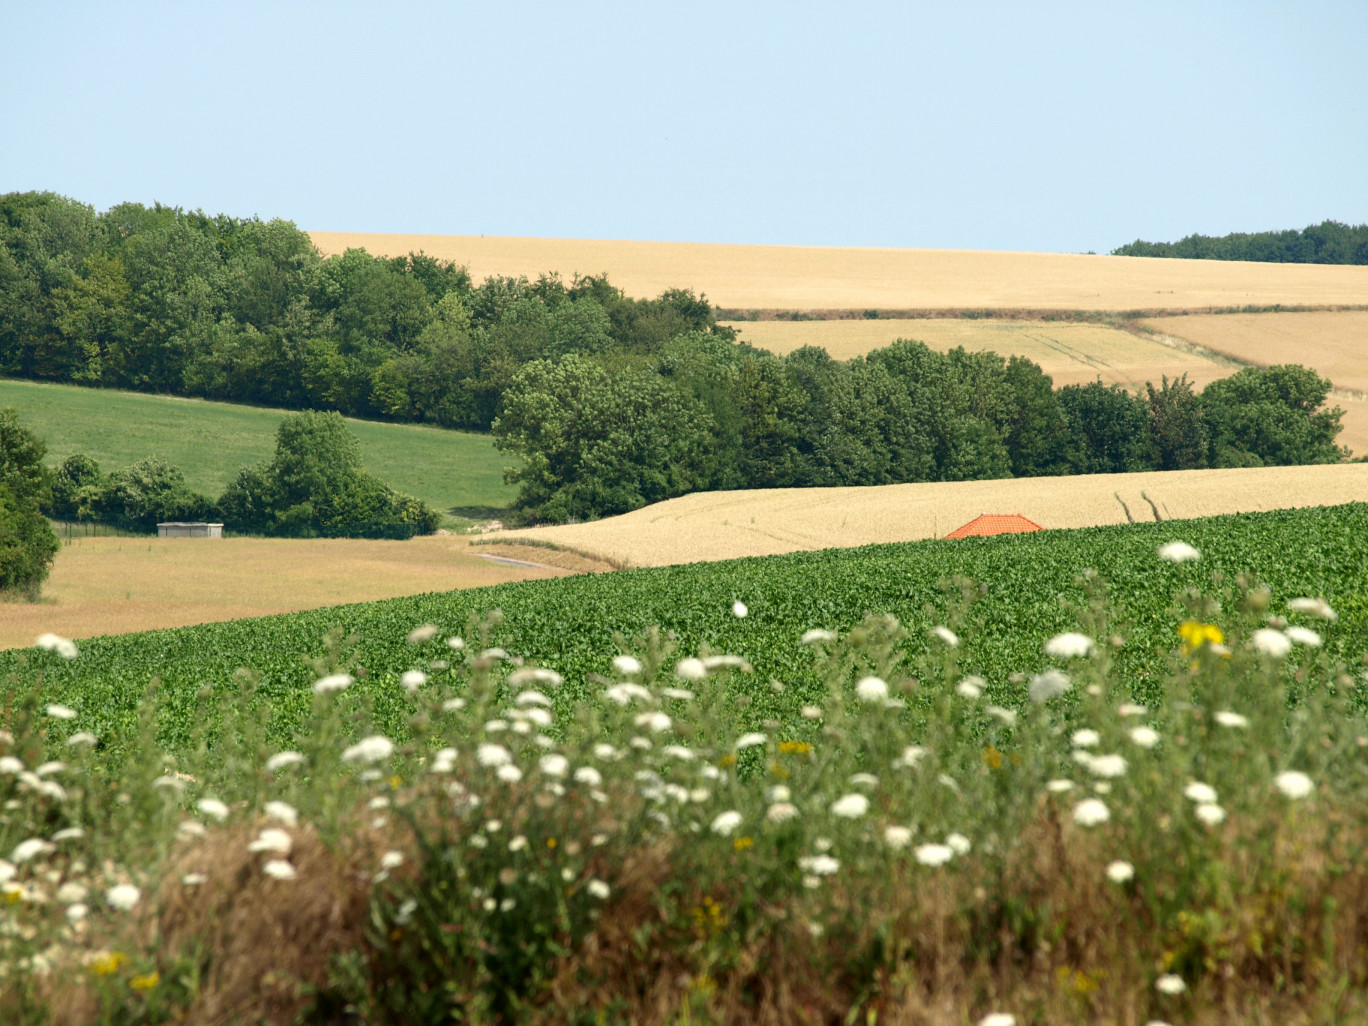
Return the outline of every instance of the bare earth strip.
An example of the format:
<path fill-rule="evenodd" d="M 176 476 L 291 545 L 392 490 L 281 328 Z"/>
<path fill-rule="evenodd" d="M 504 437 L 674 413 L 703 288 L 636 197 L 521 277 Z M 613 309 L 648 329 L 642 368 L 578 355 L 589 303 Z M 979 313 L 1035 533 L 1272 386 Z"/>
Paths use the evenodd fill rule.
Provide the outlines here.
<path fill-rule="evenodd" d="M 736 245 L 495 237 L 310 232 L 314 244 L 327 256 L 360 246 L 379 256 L 420 252 L 466 265 L 477 281 L 491 275 L 606 274 L 631 297 L 650 297 L 675 286 L 704 292 L 714 305 L 728 308 L 800 310 L 850 309 L 958 309 L 962 308 L 1124 310 L 1233 308 L 1249 305 L 1356 305 L 1368 302 L 1368 267 L 944 250 Z"/>
<path fill-rule="evenodd" d="M 299 540 L 244 538 L 221 539 L 85 538 L 63 545 L 39 603 L 0 603 L 0 649 L 27 646 L 42 632 L 78 638 L 181 626 L 416 594 L 559 576 L 578 570 L 607 568 L 587 560 L 556 560 L 573 564 L 567 568 L 548 566 L 555 553 L 527 547 L 511 554 L 542 567 L 501 565 L 476 556 L 463 536 L 433 536 L 404 541 L 329 539 Z"/>
<path fill-rule="evenodd" d="M 1154 521 L 1156 507 L 1163 520 L 1231 513 L 1368 501 L 1368 464 L 1159 472 L 1139 474 L 896 485 L 864 488 L 784 489 L 697 493 L 593 523 L 505 532 L 500 538 L 559 544 L 624 565 L 653 566 L 942 537 L 982 513 L 1022 514 L 1046 528 L 1076 528 L 1127 522 L 1126 508 L 1135 521 Z"/>
<path fill-rule="evenodd" d="M 1198 388 L 1233 372 L 1231 366 L 1106 325 L 1069 322 L 926 318 L 906 319 L 726 322 L 738 330 L 741 341 L 783 355 L 807 344 L 824 348 L 836 359 L 848 359 L 888 345 L 899 338 L 916 339 L 941 352 L 960 346 L 972 351 L 993 351 L 1005 357 L 1016 355 L 1032 360 L 1051 376 L 1055 385 L 1084 384 L 1100 378 L 1106 384 L 1118 383 L 1140 391 L 1148 380 L 1158 384 L 1165 374 L 1172 379 L 1186 373 Z"/>

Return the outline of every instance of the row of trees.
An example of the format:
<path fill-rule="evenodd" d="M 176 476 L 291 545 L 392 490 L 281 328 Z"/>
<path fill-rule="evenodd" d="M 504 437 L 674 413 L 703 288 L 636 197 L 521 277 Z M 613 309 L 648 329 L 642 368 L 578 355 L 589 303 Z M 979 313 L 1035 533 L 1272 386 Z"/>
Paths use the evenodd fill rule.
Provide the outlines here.
<path fill-rule="evenodd" d="M 1272 262 L 1368 265 L 1368 224 L 1353 226 L 1330 220 L 1300 230 L 1271 231 L 1256 233 L 1234 233 L 1219 237 L 1210 237 L 1198 234 L 1190 235 L 1175 243 L 1154 243 L 1138 240 L 1113 251 L 1113 255 Z"/>
<path fill-rule="evenodd" d="M 50 499 L 42 503 L 43 510 L 56 519 L 101 522 L 135 531 L 152 532 L 159 522 L 220 520 L 237 532 L 290 537 L 407 537 L 436 530 L 441 514 L 415 498 L 396 492 L 362 468 L 360 445 L 339 414 L 308 412 L 287 416 L 278 427 L 274 456 L 256 467 L 245 467 L 217 500 L 191 491 L 180 468 L 153 456 L 106 475 L 90 456 L 75 453 L 61 462 L 52 477 Z"/>
<path fill-rule="evenodd" d="M 51 499 L 52 474 L 43 461 L 46 451 L 44 443 L 21 425 L 13 409 L 0 410 L 0 601 L 15 597 L 36 600 L 60 545 L 42 509 Z"/>
<path fill-rule="evenodd" d="M 696 333 L 673 339 L 658 357 L 602 359 L 574 355 L 529 363 L 516 376 L 494 426 L 496 444 L 522 464 L 508 478 L 521 486 L 517 506 L 526 519 L 563 522 L 619 513 L 694 490 L 880 484 L 1052 475 L 1337 462 L 1348 454 L 1336 445 L 1341 412 L 1323 408 L 1331 384 L 1306 368 L 1291 366 L 1244 370 L 1197 393 L 1185 377 L 1135 395 L 1118 385 L 1088 384 L 1052 389 L 1050 379 L 1031 361 L 957 349 L 943 355 L 916 341 L 903 341 L 851 361 L 834 361 L 824 350 L 808 347 L 782 357 Z"/>
<path fill-rule="evenodd" d="M 293 223 L 207 215 L 159 205 L 122 204 L 104 212 L 49 192 L 0 195 L 0 374 L 304 409 L 332 409 L 348 415 L 431 422 L 447 427 L 488 430 L 501 395 L 523 363 L 575 353 L 649 353 L 680 332 L 717 330 L 709 303 L 685 290 L 669 290 L 656 300 L 630 300 L 603 278 L 492 278 L 477 287 L 463 267 L 418 254 L 389 260 L 355 250 L 324 260 Z"/>

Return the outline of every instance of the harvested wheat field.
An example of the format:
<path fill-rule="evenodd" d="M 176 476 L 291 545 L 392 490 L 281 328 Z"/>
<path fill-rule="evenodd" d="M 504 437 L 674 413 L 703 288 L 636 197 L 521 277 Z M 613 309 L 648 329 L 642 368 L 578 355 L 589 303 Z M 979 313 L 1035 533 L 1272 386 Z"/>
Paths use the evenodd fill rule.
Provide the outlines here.
<path fill-rule="evenodd" d="M 1185 340 L 1241 362 L 1265 366 L 1291 362 L 1309 366 L 1333 382 L 1337 389 L 1358 393 L 1368 399 L 1368 311 L 1343 311 L 1335 312 L 1272 312 L 1256 314 L 1190 315 L 1145 321 L 1143 327 Z"/>
<path fill-rule="evenodd" d="M 1165 374 L 1172 379 L 1186 373 L 1198 388 L 1233 371 L 1236 367 L 1101 323 L 944 318 L 899 319 L 726 322 L 738 330 L 741 341 L 783 355 L 808 344 L 826 349 L 834 358 L 844 360 L 888 345 L 900 338 L 918 340 L 941 352 L 960 346 L 972 351 L 992 351 L 1004 356 L 1022 356 L 1040 365 L 1056 385 L 1084 384 L 1100 378 L 1106 384 L 1118 383 L 1140 391 L 1148 380 L 1158 384 Z"/>
<path fill-rule="evenodd" d="M 1321 466 L 1208 470 L 839 488 L 784 489 L 697 493 L 596 522 L 507 532 L 499 538 L 556 544 L 623 565 L 654 566 L 942 537 L 983 513 L 1020 514 L 1048 529 L 1127 523 L 1127 515 L 1138 521 L 1180 519 L 1219 514 L 1368 501 L 1368 463 Z"/>
<path fill-rule="evenodd" d="M 1291 264 L 947 250 L 741 245 L 497 237 L 310 232 L 314 245 L 326 256 L 361 246 L 373 254 L 396 256 L 418 251 L 465 265 L 477 281 L 491 275 L 606 274 L 631 297 L 650 297 L 677 286 L 703 292 L 715 306 L 737 309 L 810 310 L 936 310 L 965 308 L 1107 310 L 1203 309 L 1277 304 L 1318 306 L 1364 304 L 1368 295 L 1368 266 Z"/>
<path fill-rule="evenodd" d="M 335 539 L 164 539 L 141 537 L 82 538 L 62 545 L 39 603 L 0 604 L 0 649 L 28 646 L 39 633 L 50 632 L 76 638 L 182 626 L 409 595 L 565 575 L 574 571 L 607 567 L 541 549 L 500 553 L 533 566 L 494 562 L 459 536 L 432 536 L 403 541 Z"/>

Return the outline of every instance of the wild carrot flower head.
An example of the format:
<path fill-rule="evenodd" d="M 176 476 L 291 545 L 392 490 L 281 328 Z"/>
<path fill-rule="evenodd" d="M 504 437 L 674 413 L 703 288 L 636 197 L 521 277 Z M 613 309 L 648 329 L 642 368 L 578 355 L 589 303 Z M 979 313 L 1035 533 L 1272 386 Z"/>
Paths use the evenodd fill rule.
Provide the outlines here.
<path fill-rule="evenodd" d="M 262 867 L 263 872 L 268 876 L 274 879 L 284 881 L 294 880 L 297 876 L 297 871 L 291 863 L 282 859 L 274 859 L 266 862 Z"/>
<path fill-rule="evenodd" d="M 681 679 L 688 681 L 701 681 L 707 677 L 707 671 L 701 659 L 690 657 L 680 660 L 675 667 L 675 675 Z"/>
<path fill-rule="evenodd" d="M 1063 694 L 1069 690 L 1071 686 L 1070 678 L 1064 672 L 1054 669 L 1050 669 L 1032 677 L 1028 690 L 1028 695 L 1031 701 L 1040 704 L 1050 700 Z"/>
<path fill-rule="evenodd" d="M 1072 814 L 1074 821 L 1081 826 L 1092 826 L 1107 822 L 1110 818 L 1110 811 L 1104 802 L 1095 798 L 1089 798 L 1081 801 L 1074 807 Z"/>
<path fill-rule="evenodd" d="M 1285 628 L 1284 633 L 1290 642 L 1311 647 L 1320 647 L 1322 643 L 1322 638 L 1316 631 L 1293 625 Z"/>
<path fill-rule="evenodd" d="M 748 614 L 749 610 L 745 603 L 738 600 L 732 604 L 731 609 L 733 616 L 739 619 L 745 618 Z"/>
<path fill-rule="evenodd" d="M 229 815 L 229 809 L 227 805 L 218 799 L 210 798 L 203 798 L 196 803 L 196 808 L 205 815 L 222 823 Z"/>
<path fill-rule="evenodd" d="M 724 836 L 730 835 L 741 823 L 743 818 L 741 812 L 734 810 L 730 810 L 720 814 L 713 819 L 710 825 L 710 830 L 714 833 Z"/>
<path fill-rule="evenodd" d="M 954 856 L 954 850 L 948 845 L 931 843 L 917 846 L 913 852 L 915 859 L 920 864 L 933 867 L 942 865 L 950 861 Z"/>
<path fill-rule="evenodd" d="M 1160 559 L 1177 563 L 1199 560 L 1201 556 L 1200 552 L 1188 543 L 1175 540 L 1158 547 L 1157 554 Z"/>
<path fill-rule="evenodd" d="M 1196 781 L 1192 781 L 1184 788 L 1184 795 L 1195 803 L 1215 803 L 1218 799 L 1217 792 L 1210 785 Z"/>
<path fill-rule="evenodd" d="M 612 659 L 613 669 L 619 674 L 625 676 L 634 676 L 642 674 L 643 668 L 639 660 L 630 655 L 618 655 Z"/>
<path fill-rule="evenodd" d="M 1074 632 L 1068 632 L 1054 636 L 1045 643 L 1044 649 L 1046 654 L 1055 658 L 1080 658 L 1088 656 L 1095 648 L 1093 640 L 1082 634 Z"/>
<path fill-rule="evenodd" d="M 1077 748 L 1090 748 L 1098 745 L 1101 739 L 1100 735 L 1096 730 L 1086 728 L 1075 731 L 1072 735 L 1070 740 L 1072 745 Z"/>
<path fill-rule="evenodd" d="M 417 692 L 428 679 L 427 674 L 419 670 L 410 670 L 405 672 L 401 675 L 400 684 L 403 689 L 411 693 Z"/>
<path fill-rule="evenodd" d="M 1310 777 L 1299 771 L 1285 771 L 1278 774 L 1274 779 L 1274 785 L 1283 795 L 1290 799 L 1297 800 L 1307 797 L 1314 791 L 1314 785 Z"/>
<path fill-rule="evenodd" d="M 800 644 L 809 645 L 819 643 L 827 643 L 834 642 L 837 637 L 834 632 L 825 629 L 817 628 L 813 628 L 806 631 L 802 636 L 800 640 Z"/>
<path fill-rule="evenodd" d="M 269 817 L 291 828 L 296 827 L 298 823 L 298 811 L 291 805 L 283 801 L 274 800 L 266 802 L 263 806 L 263 812 Z"/>
<path fill-rule="evenodd" d="M 857 793 L 850 793 L 842 797 L 832 804 L 831 809 L 832 814 L 841 818 L 860 818 L 868 812 L 870 802 L 865 795 Z"/>
<path fill-rule="evenodd" d="M 1289 610 L 1304 613 L 1330 621 L 1338 620 L 1337 612 L 1322 598 L 1314 598 L 1304 597 L 1290 599 L 1287 604 Z"/>
<path fill-rule="evenodd" d="M 1227 710 L 1221 710 L 1213 713 L 1213 719 L 1218 725 L 1229 728 L 1247 728 L 1249 725 L 1249 720 L 1243 715 Z"/>
<path fill-rule="evenodd" d="M 354 679 L 350 674 L 342 673 L 336 673 L 322 677 L 315 681 L 313 688 L 314 693 L 319 695 L 333 693 L 344 690 L 354 683 Z"/>
<path fill-rule="evenodd" d="M 270 773 L 274 773 L 284 768 L 305 763 L 307 761 L 304 755 L 295 751 L 284 751 L 267 758 L 264 768 Z"/>
<path fill-rule="evenodd" d="M 946 646 L 953 648 L 958 646 L 959 642 L 958 636 L 948 628 L 942 625 L 933 626 L 931 633 Z"/>
<path fill-rule="evenodd" d="M 46 714 L 54 719 L 69 720 L 75 719 L 77 715 L 76 711 L 67 706 L 54 703 L 46 706 Z"/>
<path fill-rule="evenodd" d="M 130 884 L 121 884 L 109 888 L 105 893 L 106 901 L 110 907 L 122 911 L 127 911 L 136 906 L 141 896 L 139 888 Z"/>
<path fill-rule="evenodd" d="M 986 686 L 986 682 L 982 677 L 971 675 L 960 680 L 956 686 L 956 692 L 962 697 L 973 700 L 981 697 L 983 691 Z"/>
<path fill-rule="evenodd" d="M 382 735 L 373 735 L 365 738 L 344 750 L 341 756 L 343 761 L 369 764 L 373 764 L 390 758 L 394 751 L 394 743 Z"/>
<path fill-rule="evenodd" d="M 78 652 L 76 645 L 70 640 L 52 633 L 45 633 L 36 638 L 35 645 L 44 650 L 54 652 L 62 658 L 69 660 L 77 658 Z"/>
<path fill-rule="evenodd" d="M 1283 658 L 1289 653 L 1291 646 L 1291 641 L 1284 633 L 1268 628 L 1263 628 L 1254 632 L 1251 638 L 1251 642 L 1254 648 L 1261 653 L 1274 658 Z"/>
<path fill-rule="evenodd" d="M 888 696 L 888 685 L 880 678 L 873 676 L 867 676 L 858 681 L 855 687 L 856 696 L 863 702 L 868 703 L 883 702 Z"/>
<path fill-rule="evenodd" d="M 1110 863 L 1106 868 L 1107 879 L 1115 883 L 1124 883 L 1134 878 L 1134 868 L 1130 862 L 1118 860 Z"/>
<path fill-rule="evenodd" d="M 1133 743 L 1145 749 L 1153 749 L 1161 739 L 1157 731 L 1147 726 L 1140 726 L 1130 731 L 1128 736 Z"/>

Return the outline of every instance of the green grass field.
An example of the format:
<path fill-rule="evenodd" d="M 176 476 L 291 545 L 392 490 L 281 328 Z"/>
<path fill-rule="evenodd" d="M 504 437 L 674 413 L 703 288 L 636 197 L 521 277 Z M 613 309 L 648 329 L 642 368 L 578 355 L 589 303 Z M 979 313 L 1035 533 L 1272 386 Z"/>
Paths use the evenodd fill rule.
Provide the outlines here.
<path fill-rule="evenodd" d="M 273 733 L 285 740 L 309 710 L 311 673 L 303 659 L 321 654 L 321 638 L 335 626 L 358 638 L 353 653 L 382 727 L 400 737 L 407 731 L 404 697 L 394 683 L 413 664 L 407 631 L 430 621 L 448 633 L 465 634 L 469 618 L 500 609 L 506 621 L 491 642 L 565 675 L 556 703 L 567 711 L 596 688 L 588 680 L 607 671 L 616 636 L 632 639 L 655 625 L 677 637 L 681 651 L 742 652 L 756 669 L 737 681 L 752 701 L 740 718 L 748 728 L 768 717 L 798 725 L 798 709 L 821 684 L 800 636 L 811 627 L 850 631 L 869 613 L 893 613 L 912 632 L 912 649 L 930 652 L 929 628 L 947 622 L 967 639 L 958 656 L 963 669 L 985 676 L 992 701 L 1020 706 L 1025 688 L 1012 674 L 1039 672 L 1046 663 L 1040 645 L 1055 633 L 1078 629 L 1078 611 L 1087 604 L 1081 572 L 1093 567 L 1107 583 L 1113 630 L 1126 641 L 1115 656 L 1143 702 L 1164 674 L 1181 612 L 1176 596 L 1187 586 L 1230 591 L 1238 574 L 1254 573 L 1270 587 L 1275 604 L 1302 595 L 1322 595 L 1340 612 L 1340 621 L 1327 627 L 1325 652 L 1354 665 L 1368 648 L 1368 590 L 1361 571 L 1368 563 L 1368 504 L 972 539 L 873 546 L 560 578 L 83 641 L 81 658 L 68 664 L 42 655 L 25 670 L 32 649 L 0 653 L 0 677 L 42 669 L 50 697 L 80 710 L 85 724 L 104 736 L 127 725 L 154 675 L 176 714 L 159 728 L 167 745 L 181 744 L 195 716 L 193 697 L 204 680 L 227 684 L 241 665 L 264 673 Z M 985 591 L 960 620 L 954 620 L 944 581 L 973 578 Z M 1156 547 L 1177 537 L 1199 547 L 1202 561 L 1178 566 L 1155 559 Z M 750 606 L 745 620 L 730 613 L 736 599 Z M 772 678 L 789 686 L 780 694 L 768 687 Z"/>
<path fill-rule="evenodd" d="M 191 488 L 215 499 L 243 465 L 258 463 L 272 456 L 276 428 L 287 411 L 215 402 L 15 380 L 0 380 L 0 408 L 14 407 L 24 425 L 46 441 L 50 464 L 79 451 L 94 457 L 107 473 L 153 454 L 181 467 Z M 495 450 L 490 437 L 423 426 L 348 420 L 348 425 L 361 442 L 366 468 L 397 490 L 419 497 L 438 509 L 476 518 L 507 507 L 517 492 L 501 480 L 506 458 Z"/>

